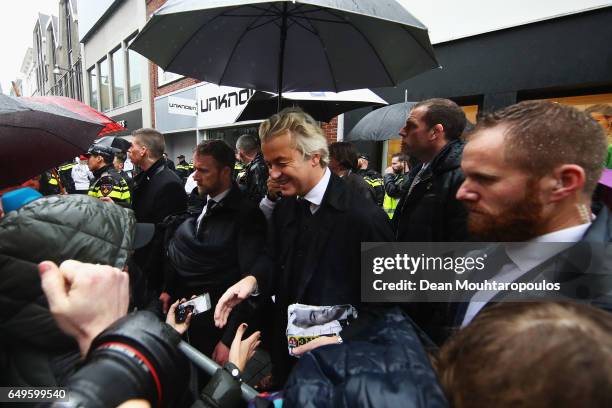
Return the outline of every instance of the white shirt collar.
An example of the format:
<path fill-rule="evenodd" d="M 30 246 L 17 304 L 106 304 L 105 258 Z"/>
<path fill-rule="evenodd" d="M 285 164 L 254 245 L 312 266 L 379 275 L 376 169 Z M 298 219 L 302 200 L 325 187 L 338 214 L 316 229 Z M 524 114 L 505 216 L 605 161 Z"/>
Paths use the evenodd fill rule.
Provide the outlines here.
<path fill-rule="evenodd" d="M 320 206 L 331 177 L 331 171 L 326 167 L 323 177 L 320 180 L 303 198 L 316 206 Z"/>
<path fill-rule="evenodd" d="M 523 273 L 531 270 L 545 261 L 566 249 L 582 239 L 587 230 L 591 226 L 591 222 L 541 235 L 526 242 L 507 245 L 505 249 L 508 256 L 512 261 Z M 559 243 L 559 245 L 536 245 L 540 243 Z"/>

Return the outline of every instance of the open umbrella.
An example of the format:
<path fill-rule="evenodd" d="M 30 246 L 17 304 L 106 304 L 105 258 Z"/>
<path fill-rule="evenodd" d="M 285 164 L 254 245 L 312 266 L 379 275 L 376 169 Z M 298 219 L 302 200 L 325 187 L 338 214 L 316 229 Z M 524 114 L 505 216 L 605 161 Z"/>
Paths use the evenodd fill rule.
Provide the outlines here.
<path fill-rule="evenodd" d="M 44 104 L 0 94 L 0 188 L 17 184 L 29 179 L 58 164 L 86 152 L 89 146 L 97 136 L 103 125 L 87 120 L 73 112 L 67 110 L 56 105 Z"/>
<path fill-rule="evenodd" d="M 336 93 L 330 92 L 290 92 L 282 95 L 281 108 L 292 106 L 298 106 L 311 115 L 314 119 L 324 122 L 328 122 L 334 117 L 338 115 L 354 109 L 371 106 L 382 106 L 387 104 L 385 101 L 369 89 L 361 89 Z M 246 104 L 243 110 L 236 121 L 259 120 L 266 119 L 278 111 L 276 94 L 260 91 L 256 91 Z"/>
<path fill-rule="evenodd" d="M 53 104 L 59 106 L 77 114 L 87 120 L 104 125 L 103 129 L 99 132 L 99 136 L 118 131 L 125 130 L 125 128 L 117 122 L 86 104 L 77 100 L 61 96 L 32 96 L 25 99 L 44 104 Z"/>
<path fill-rule="evenodd" d="M 399 132 L 405 124 L 409 111 L 417 102 L 404 102 L 383 107 L 375 110 L 369 113 L 361 119 L 349 133 L 346 139 L 350 141 L 362 140 L 365 141 L 381 141 L 400 138 Z"/>
<path fill-rule="evenodd" d="M 353 89 L 394 86 L 400 82 L 427 70 L 439 66 L 430 43 L 426 27 L 395 0 L 282 0 L 278 1 L 244 0 L 170 0 L 155 12 L 130 47 L 166 70 L 217 84 L 275 92 L 279 94 L 278 108 L 282 92 L 301 91 L 329 91 L 338 92 Z"/>

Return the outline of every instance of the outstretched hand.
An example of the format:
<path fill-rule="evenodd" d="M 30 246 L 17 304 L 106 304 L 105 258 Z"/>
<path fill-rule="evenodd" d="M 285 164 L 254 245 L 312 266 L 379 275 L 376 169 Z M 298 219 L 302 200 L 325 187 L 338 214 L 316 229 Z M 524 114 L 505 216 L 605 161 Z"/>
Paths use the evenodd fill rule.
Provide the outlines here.
<path fill-rule="evenodd" d="M 247 362 L 251 359 L 260 343 L 260 337 L 261 333 L 259 331 L 255 332 L 245 340 L 241 340 L 247 328 L 247 324 L 242 323 L 238 328 L 230 349 L 229 356 L 229 362 L 233 363 L 242 373 Z"/>
<path fill-rule="evenodd" d="M 257 282 L 254 276 L 247 276 L 226 290 L 219 300 L 215 308 L 214 317 L 216 327 L 222 328 L 226 325 L 229 315 L 234 307 L 250 296 L 257 286 Z"/>

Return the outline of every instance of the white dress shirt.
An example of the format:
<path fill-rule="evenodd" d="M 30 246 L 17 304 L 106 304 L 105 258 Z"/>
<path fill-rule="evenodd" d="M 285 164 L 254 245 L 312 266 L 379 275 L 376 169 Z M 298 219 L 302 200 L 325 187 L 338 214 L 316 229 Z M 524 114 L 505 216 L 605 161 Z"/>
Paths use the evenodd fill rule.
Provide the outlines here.
<path fill-rule="evenodd" d="M 546 234 L 535 238 L 522 244 L 514 244 L 511 246 L 506 246 L 505 250 L 510 262 L 506 263 L 495 276 L 489 279 L 501 283 L 510 283 L 515 281 L 534 268 L 581 240 L 592 222 L 587 223 Z M 476 292 L 471 299 L 478 297 L 479 301 L 470 301 L 465 314 L 461 327 L 464 327 L 469 324 L 480 310 L 492 299 L 497 295 L 499 291 L 489 290 Z M 530 245 L 533 243 L 565 243 L 568 245 Z"/>
<path fill-rule="evenodd" d="M 304 195 L 303 199 L 304 199 L 310 202 L 310 209 L 312 214 L 316 213 L 320 207 L 322 201 L 330 180 L 331 172 L 326 166 L 324 174 L 320 180 L 309 192 Z M 260 201 L 260 208 L 267 220 L 271 219 L 274 208 L 275 208 L 276 202 L 271 200 L 266 196 Z"/>

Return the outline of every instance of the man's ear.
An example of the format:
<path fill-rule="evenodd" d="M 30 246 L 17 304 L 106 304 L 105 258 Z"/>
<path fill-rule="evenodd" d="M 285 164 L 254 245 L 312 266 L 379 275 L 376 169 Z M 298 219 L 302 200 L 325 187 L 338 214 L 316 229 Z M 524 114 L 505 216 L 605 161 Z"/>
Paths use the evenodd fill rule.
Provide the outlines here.
<path fill-rule="evenodd" d="M 436 124 L 430 129 L 433 131 L 431 137 L 432 139 L 437 138 L 444 138 L 445 136 L 444 132 L 444 128 L 442 124 Z"/>
<path fill-rule="evenodd" d="M 565 164 L 560 166 L 559 166 L 554 170 L 553 175 L 555 182 L 551 190 L 551 201 L 560 201 L 571 195 L 582 192 L 586 181 L 586 174 L 584 170 L 581 166 L 574 164 Z"/>
<path fill-rule="evenodd" d="M 310 159 L 312 167 L 315 167 L 320 166 L 320 162 L 321 156 L 319 153 L 315 153 L 310 155 Z"/>

